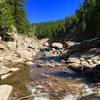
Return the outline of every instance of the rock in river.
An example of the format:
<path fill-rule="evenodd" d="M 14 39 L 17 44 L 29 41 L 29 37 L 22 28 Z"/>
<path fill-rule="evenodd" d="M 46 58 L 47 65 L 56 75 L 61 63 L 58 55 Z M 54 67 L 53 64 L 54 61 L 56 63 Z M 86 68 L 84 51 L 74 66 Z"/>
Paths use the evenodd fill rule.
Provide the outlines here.
<path fill-rule="evenodd" d="M 52 47 L 56 48 L 61 49 L 63 48 L 63 44 L 61 43 L 52 43 Z"/>
<path fill-rule="evenodd" d="M 34 64 L 33 63 L 32 61 L 28 61 L 27 60 L 26 65 L 30 66 Z"/>
<path fill-rule="evenodd" d="M 1 85 L 0 88 L 0 100 L 9 100 L 10 98 L 11 93 L 13 89 L 13 87 L 9 85 Z"/>

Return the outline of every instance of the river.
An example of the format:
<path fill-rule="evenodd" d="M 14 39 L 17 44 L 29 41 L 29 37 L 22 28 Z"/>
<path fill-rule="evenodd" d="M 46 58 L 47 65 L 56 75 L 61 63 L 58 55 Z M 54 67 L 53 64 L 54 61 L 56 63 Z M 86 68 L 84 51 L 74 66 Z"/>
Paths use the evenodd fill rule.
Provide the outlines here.
<path fill-rule="evenodd" d="M 38 50 L 36 58 L 35 56 L 32 62 L 35 63 L 30 66 L 26 66 L 25 64 L 10 64 L 10 66 L 17 67 L 18 67 L 21 69 L 13 75 L 4 80 L 0 82 L 0 84 L 4 84 L 5 83 L 14 86 L 14 91 L 12 95 L 13 95 L 13 100 L 81 100 L 80 98 L 84 96 L 90 95 L 95 93 L 97 88 L 100 88 L 96 86 L 95 85 L 97 84 L 87 82 L 85 77 L 84 77 L 83 73 L 77 73 L 68 68 L 66 63 L 61 61 L 63 60 L 61 56 L 56 54 L 57 55 L 53 55 L 50 50 L 44 49 L 42 50 Z M 90 100 L 88 99 L 81 99 L 84 100 Z M 95 100 L 99 100 L 100 100 L 100 98 L 98 99 Z M 94 100 L 96 99 L 92 99 Z"/>

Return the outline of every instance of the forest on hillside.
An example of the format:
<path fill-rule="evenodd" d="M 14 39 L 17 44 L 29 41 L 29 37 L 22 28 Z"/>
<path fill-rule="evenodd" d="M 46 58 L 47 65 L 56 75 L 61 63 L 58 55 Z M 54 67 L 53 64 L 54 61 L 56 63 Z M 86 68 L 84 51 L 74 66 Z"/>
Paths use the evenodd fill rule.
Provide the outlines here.
<path fill-rule="evenodd" d="M 52 39 L 55 39 L 59 41 L 62 40 L 60 41 L 64 40 L 68 40 L 81 41 L 85 39 L 90 39 L 96 37 L 100 37 L 100 0 L 85 0 L 84 2 L 76 12 L 75 14 L 65 18 L 64 20 L 57 21 L 44 23 L 34 24 L 33 23 L 33 27 L 36 27 L 36 29 L 35 33 L 38 38 L 49 37 Z"/>
<path fill-rule="evenodd" d="M 1 0 L 0 3 L 0 36 L 4 39 L 6 39 L 8 35 L 7 34 L 7 33 L 12 31 L 12 26 L 15 26 L 18 32 L 19 33 L 27 35 L 31 35 L 34 34 L 39 38 L 49 37 L 51 39 L 55 39 L 60 41 L 64 40 L 68 40 L 81 41 L 85 39 L 89 39 L 95 37 L 100 37 L 100 0 L 85 0 L 83 4 L 81 5 L 79 9 L 77 9 L 75 14 L 72 15 L 67 17 L 63 20 L 53 21 L 44 23 L 32 24 L 29 23 L 26 18 L 26 13 L 24 8 L 26 0 Z"/>
<path fill-rule="evenodd" d="M 16 27 L 16 28 L 18 32 L 18 33 L 25 34 L 29 34 L 31 26 L 27 20 L 26 17 L 26 13 L 24 8 L 26 1 L 27 0 L 0 0 L 0 36 L 4 39 L 9 38 L 7 33 L 10 32 L 12 32 L 12 26 Z"/>

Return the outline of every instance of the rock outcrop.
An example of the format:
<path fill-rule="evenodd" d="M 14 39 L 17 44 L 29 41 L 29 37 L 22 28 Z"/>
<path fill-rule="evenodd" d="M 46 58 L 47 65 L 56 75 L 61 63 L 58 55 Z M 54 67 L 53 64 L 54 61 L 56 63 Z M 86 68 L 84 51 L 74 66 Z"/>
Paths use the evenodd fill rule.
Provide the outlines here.
<path fill-rule="evenodd" d="M 37 39 L 36 41 L 34 37 L 30 37 L 20 36 L 15 33 L 13 33 L 11 37 L 13 38 L 13 41 L 6 42 L 2 41 L 0 41 L 0 62 L 5 64 L 9 62 L 16 62 L 14 63 L 21 62 L 26 62 L 28 60 L 33 60 L 33 56 L 37 55 L 36 54 L 36 48 L 37 48 L 41 45 L 38 45 Z"/>
<path fill-rule="evenodd" d="M 15 32 L 16 30 L 11 34 L 9 32 L 9 34 L 12 39 L 12 41 L 8 41 L 6 42 L 2 40 L 0 40 L 0 80 L 2 80 L 12 75 L 14 72 L 19 70 L 19 68 L 11 68 L 10 66 L 10 69 L 7 65 L 10 63 L 24 63 L 24 64 L 29 61 L 32 61 L 33 60 L 33 56 L 36 56 L 36 50 L 40 45 L 39 46 L 37 40 L 33 37 L 27 37 L 20 35 L 17 34 L 17 32 Z"/>
<path fill-rule="evenodd" d="M 95 39 L 84 41 L 83 42 L 79 44 L 73 45 L 69 48 L 66 56 L 67 63 L 69 67 L 69 68 L 76 69 L 84 70 L 88 68 L 93 68 L 100 64 L 100 40 L 96 38 Z"/>
<path fill-rule="evenodd" d="M 31 64 L 29 63 L 33 60 L 33 56 L 36 56 L 36 52 L 37 48 L 39 48 L 41 45 L 40 46 L 34 36 L 32 37 L 28 37 L 20 35 L 17 34 L 16 30 L 13 31 L 15 32 L 9 33 L 8 33 L 11 39 L 10 41 L 2 41 L 4 40 L 0 39 L 0 81 L 4 83 L 3 81 L 5 81 L 5 79 L 12 75 L 17 71 L 21 69 L 19 68 L 15 68 L 12 66 L 10 66 L 11 62 L 12 64 L 15 63 L 23 63 L 29 65 Z M 11 95 L 13 88 L 12 86 L 7 85 L 3 84 L 5 85 L 1 85 L 0 88 L 0 100 L 12 100 Z M 11 84 L 9 82 L 7 83 Z M 6 80 L 8 81 L 10 80 Z"/>

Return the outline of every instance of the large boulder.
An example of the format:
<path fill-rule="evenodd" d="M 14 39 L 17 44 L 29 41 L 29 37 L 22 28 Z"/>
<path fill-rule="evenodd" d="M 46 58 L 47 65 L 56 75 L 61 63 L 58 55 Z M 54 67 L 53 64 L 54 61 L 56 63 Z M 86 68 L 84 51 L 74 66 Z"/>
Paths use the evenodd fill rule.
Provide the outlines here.
<path fill-rule="evenodd" d="M 54 48 L 61 49 L 63 48 L 63 44 L 61 43 L 52 43 L 52 47 Z"/>
<path fill-rule="evenodd" d="M 96 38 L 95 39 L 87 40 L 84 41 L 79 44 L 74 45 L 70 47 L 69 51 L 71 52 L 69 53 L 73 53 L 83 51 L 81 52 L 89 50 L 93 48 L 100 48 L 100 39 Z"/>
<path fill-rule="evenodd" d="M 11 94 L 13 90 L 13 87 L 9 85 L 1 85 L 0 88 L 0 100 L 9 100 L 11 98 Z"/>

